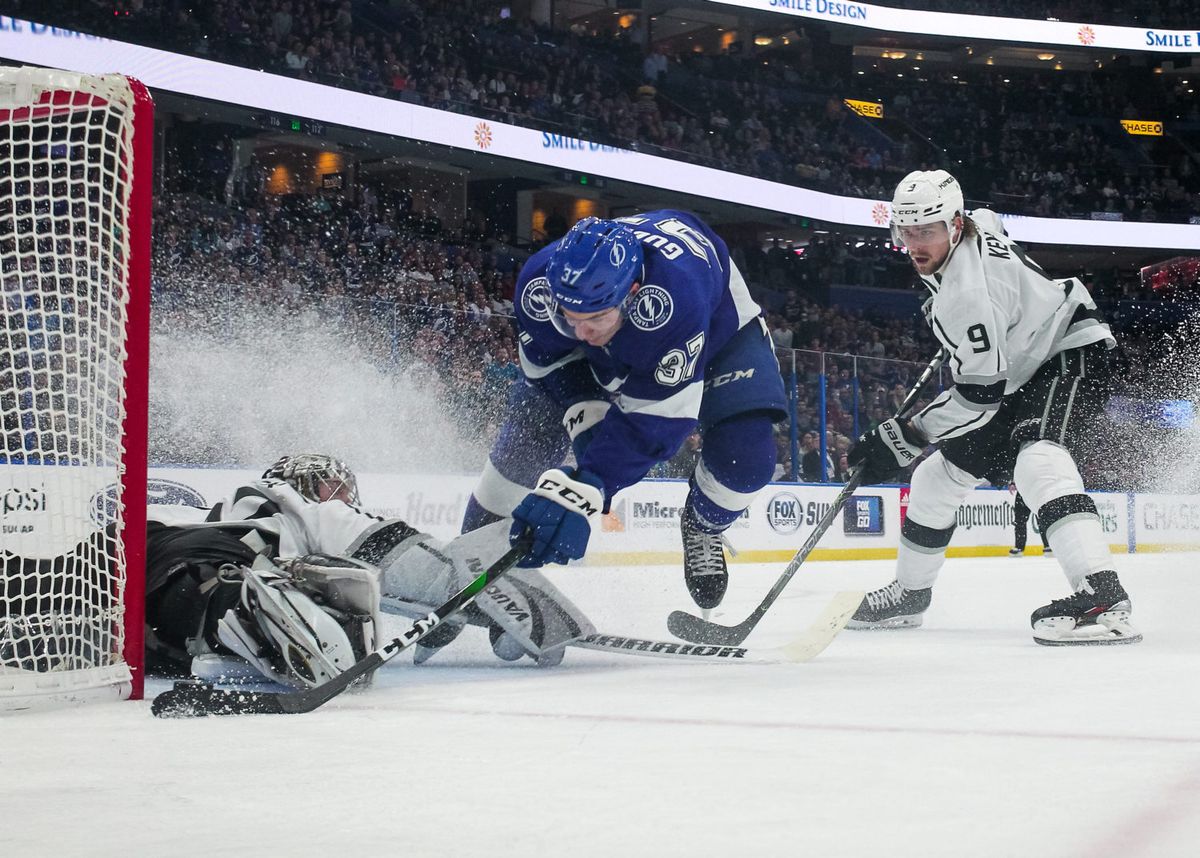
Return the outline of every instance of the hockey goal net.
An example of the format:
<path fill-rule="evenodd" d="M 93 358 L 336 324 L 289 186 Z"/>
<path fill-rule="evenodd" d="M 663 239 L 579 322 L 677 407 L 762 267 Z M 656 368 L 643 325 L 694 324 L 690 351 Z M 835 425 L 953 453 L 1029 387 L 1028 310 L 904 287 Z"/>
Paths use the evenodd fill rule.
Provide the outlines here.
<path fill-rule="evenodd" d="M 0 710 L 95 698 L 141 697 L 145 536 L 150 197 L 153 127 L 152 102 L 143 85 L 120 75 L 87 75 L 33 68 L 0 69 L 0 388 Z"/>

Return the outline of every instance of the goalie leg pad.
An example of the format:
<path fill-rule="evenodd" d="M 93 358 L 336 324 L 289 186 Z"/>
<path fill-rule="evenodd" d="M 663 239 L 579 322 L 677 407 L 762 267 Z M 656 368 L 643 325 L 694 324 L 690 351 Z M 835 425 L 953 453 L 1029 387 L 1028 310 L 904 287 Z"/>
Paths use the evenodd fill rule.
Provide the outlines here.
<path fill-rule="evenodd" d="M 542 665 L 558 664 L 566 644 L 596 631 L 583 613 L 536 570 L 514 569 L 501 579 L 495 580 L 478 596 L 471 607 L 448 620 L 446 624 L 457 623 L 446 642 L 453 639 L 464 623 L 498 628 L 493 647 L 500 658 L 528 655 Z M 427 538 L 384 570 L 382 607 L 386 612 L 415 617 L 423 616 L 434 606 L 478 576 L 492 558 L 509 550 L 508 533 L 511 521 L 507 519 L 465 534 L 446 544 Z M 418 650 L 417 661 L 425 661 L 432 653 Z"/>
<path fill-rule="evenodd" d="M 516 568 L 502 579 L 494 581 L 476 599 L 474 605 L 490 624 L 494 624 L 514 640 L 503 642 L 496 654 L 511 653 L 518 646 L 541 666 L 552 666 L 560 662 L 565 644 L 596 632 L 583 612 L 536 570 Z M 486 566 L 484 559 L 507 551 L 509 521 L 503 521 L 461 536 L 446 546 L 445 552 L 455 560 L 463 584 Z"/>
<path fill-rule="evenodd" d="M 277 571 L 239 567 L 223 567 L 222 572 L 225 577 L 240 576 L 242 584 L 240 600 L 236 607 L 229 609 L 217 623 L 217 635 L 220 642 L 273 680 L 294 687 L 304 689 L 320 685 L 352 666 L 359 658 L 349 638 L 337 620 L 297 587 L 291 579 Z"/>
<path fill-rule="evenodd" d="M 382 598 L 381 607 L 385 613 L 416 619 L 424 617 L 465 585 L 466 579 L 461 582 L 453 560 L 445 553 L 443 543 L 425 534 L 404 544 L 404 551 L 390 554 L 381 579 Z M 450 616 L 436 629 L 414 646 L 414 663 L 420 664 L 428 660 L 434 653 L 454 641 L 465 625 L 470 608 Z"/>
<path fill-rule="evenodd" d="M 375 649 L 380 610 L 381 592 L 381 570 L 373 564 L 336 555 L 310 554 L 292 561 L 285 567 L 299 588 L 339 622 L 351 640 L 356 652 L 369 653 Z"/>

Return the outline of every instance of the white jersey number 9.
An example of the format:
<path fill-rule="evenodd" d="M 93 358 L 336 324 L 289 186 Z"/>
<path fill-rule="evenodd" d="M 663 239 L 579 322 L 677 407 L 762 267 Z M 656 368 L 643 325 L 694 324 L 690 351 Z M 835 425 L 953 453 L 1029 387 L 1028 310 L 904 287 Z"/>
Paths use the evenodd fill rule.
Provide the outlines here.
<path fill-rule="evenodd" d="M 981 322 L 972 326 L 967 329 L 967 337 L 973 345 L 973 352 L 977 354 L 985 353 L 990 350 L 991 345 L 986 328 Z"/>

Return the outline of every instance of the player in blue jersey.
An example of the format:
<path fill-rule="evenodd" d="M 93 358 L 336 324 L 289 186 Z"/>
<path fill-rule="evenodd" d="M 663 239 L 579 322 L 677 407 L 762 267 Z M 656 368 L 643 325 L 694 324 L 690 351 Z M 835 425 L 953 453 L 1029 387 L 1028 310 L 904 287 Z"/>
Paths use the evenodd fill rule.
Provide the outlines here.
<path fill-rule="evenodd" d="M 700 608 L 716 607 L 725 595 L 728 577 L 721 535 L 748 507 L 755 494 L 772 478 L 776 458 L 772 424 L 787 415 L 783 385 L 764 321 L 723 241 L 697 217 L 682 211 L 660 210 L 614 220 L 587 218 L 577 223 L 563 239 L 532 256 L 520 274 L 515 302 L 524 382 L 512 394 L 509 413 L 469 507 L 464 530 L 511 514 L 514 537 L 528 528 L 536 538 L 529 564 L 564 563 L 585 554 L 592 522 L 620 490 L 641 480 L 655 464 L 670 459 L 698 424 L 704 434 L 703 453 L 692 477 L 681 524 L 687 588 Z M 559 469 L 569 442 L 578 464 L 574 470 Z"/>

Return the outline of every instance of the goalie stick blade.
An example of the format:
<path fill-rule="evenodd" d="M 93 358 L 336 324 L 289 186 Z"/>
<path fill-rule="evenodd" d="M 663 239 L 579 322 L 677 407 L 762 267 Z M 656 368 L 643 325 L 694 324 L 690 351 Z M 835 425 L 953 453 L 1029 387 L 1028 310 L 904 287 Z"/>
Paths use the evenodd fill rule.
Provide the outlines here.
<path fill-rule="evenodd" d="M 211 715 L 262 714 L 282 714 L 286 711 L 281 704 L 281 700 L 286 695 L 251 691 L 217 689 L 209 683 L 189 681 L 176 682 L 172 689 L 154 698 L 151 708 L 153 715 L 162 718 L 176 718 L 199 717 Z"/>

